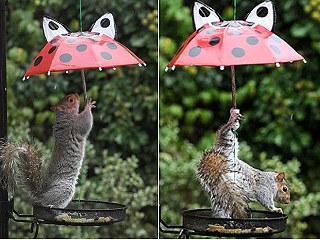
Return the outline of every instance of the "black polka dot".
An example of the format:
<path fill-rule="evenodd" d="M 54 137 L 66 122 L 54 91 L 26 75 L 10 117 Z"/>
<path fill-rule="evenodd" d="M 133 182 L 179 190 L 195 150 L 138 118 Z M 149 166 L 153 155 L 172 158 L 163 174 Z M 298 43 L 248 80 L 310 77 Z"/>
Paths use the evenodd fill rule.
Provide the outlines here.
<path fill-rule="evenodd" d="M 246 42 L 250 45 L 254 45 L 258 44 L 259 40 L 255 37 L 253 36 L 249 36 L 251 37 L 247 37 Z"/>
<path fill-rule="evenodd" d="M 86 50 L 87 49 L 87 45 L 83 44 L 81 44 L 77 46 L 76 49 L 78 52 L 82 52 Z"/>
<path fill-rule="evenodd" d="M 214 26 L 221 26 L 223 24 L 220 22 L 212 22 L 211 24 Z"/>
<path fill-rule="evenodd" d="M 276 46 L 274 45 L 270 45 L 271 50 L 275 53 L 277 54 L 281 54 L 281 53 L 280 49 Z"/>
<path fill-rule="evenodd" d="M 48 23 L 50 29 L 52 30 L 56 30 L 59 29 L 59 24 L 58 26 L 55 22 L 51 21 Z"/>
<path fill-rule="evenodd" d="M 110 20 L 108 18 L 104 18 L 100 21 L 100 25 L 102 28 L 106 28 L 110 26 Z"/>
<path fill-rule="evenodd" d="M 89 40 L 95 43 L 96 43 L 100 42 L 92 38 L 89 38 Z"/>
<path fill-rule="evenodd" d="M 59 58 L 60 61 L 64 63 L 70 62 L 72 60 L 72 56 L 70 54 L 66 53 L 62 54 Z"/>
<path fill-rule="evenodd" d="M 107 47 L 111 49 L 117 49 L 117 45 L 114 43 L 109 42 L 109 43 L 106 44 Z"/>
<path fill-rule="evenodd" d="M 233 30 L 232 32 L 231 30 L 231 35 L 236 36 L 240 36 L 241 34 L 241 32 L 239 31 Z"/>
<path fill-rule="evenodd" d="M 257 16 L 262 17 L 266 17 L 268 14 L 268 8 L 263 6 L 261 7 L 259 7 L 256 11 Z"/>
<path fill-rule="evenodd" d="M 57 38 L 53 38 L 50 42 L 50 44 L 52 44 L 56 43 L 59 39 Z"/>
<path fill-rule="evenodd" d="M 204 26 L 200 27 L 197 31 L 199 33 L 203 31 L 204 30 Z"/>
<path fill-rule="evenodd" d="M 44 57 L 41 56 L 37 57 L 37 58 L 34 62 L 34 66 L 38 66 L 41 62 L 43 58 Z"/>
<path fill-rule="evenodd" d="M 101 52 L 102 59 L 103 58 L 107 60 L 111 60 L 112 59 L 112 55 L 106 52 Z"/>
<path fill-rule="evenodd" d="M 66 40 L 68 44 L 69 43 L 75 43 L 76 42 L 76 38 L 72 37 L 71 37 Z"/>
<path fill-rule="evenodd" d="M 50 48 L 48 52 L 48 54 L 50 54 L 54 52 L 57 47 L 55 46 L 54 46 Z"/>
<path fill-rule="evenodd" d="M 237 48 L 233 48 L 232 51 L 232 55 L 235 57 L 240 58 L 244 56 L 245 54 L 245 52 L 243 48 L 235 47 Z"/>
<path fill-rule="evenodd" d="M 208 35 L 213 35 L 211 34 L 215 33 L 215 29 L 208 29 L 205 33 Z"/>
<path fill-rule="evenodd" d="M 271 36 L 271 39 L 277 43 L 281 43 L 282 41 L 280 37 L 274 34 Z"/>
<path fill-rule="evenodd" d="M 196 46 L 192 48 L 189 50 L 189 55 L 190 57 L 194 57 L 198 56 L 201 52 L 201 48 L 198 46 Z"/>
<path fill-rule="evenodd" d="M 210 15 L 210 11 L 206 8 L 203 6 L 199 9 L 199 12 L 200 16 L 204 17 L 208 17 Z"/>
<path fill-rule="evenodd" d="M 209 43 L 212 47 L 213 46 L 217 45 L 220 41 L 220 38 L 219 37 L 215 37 L 213 38 L 209 41 Z"/>

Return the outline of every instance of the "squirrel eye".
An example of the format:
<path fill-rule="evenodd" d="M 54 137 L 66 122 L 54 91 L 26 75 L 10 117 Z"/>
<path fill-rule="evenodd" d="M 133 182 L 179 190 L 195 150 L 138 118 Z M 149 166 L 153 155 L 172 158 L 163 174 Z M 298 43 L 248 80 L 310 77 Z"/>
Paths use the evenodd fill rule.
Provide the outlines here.
<path fill-rule="evenodd" d="M 72 99 L 74 98 L 70 98 L 69 101 L 71 103 L 73 103 L 74 100 Z"/>
<path fill-rule="evenodd" d="M 287 192 L 288 188 L 287 190 L 287 187 L 283 187 L 282 191 L 283 190 L 285 192 Z"/>

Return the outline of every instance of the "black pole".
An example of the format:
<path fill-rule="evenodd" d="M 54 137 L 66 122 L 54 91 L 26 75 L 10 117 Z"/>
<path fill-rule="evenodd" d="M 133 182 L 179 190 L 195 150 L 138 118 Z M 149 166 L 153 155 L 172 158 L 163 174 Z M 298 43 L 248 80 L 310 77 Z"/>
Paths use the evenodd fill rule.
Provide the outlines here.
<path fill-rule="evenodd" d="M 0 0 L 0 60 L 0 141 L 0 145 L 7 137 L 7 100 L 6 77 L 6 8 L 7 0 Z M 9 237 L 8 224 L 9 220 L 8 207 L 9 202 L 8 199 L 8 192 L 3 186 L 2 182 L 0 182 L 0 238 L 5 239 Z M 0 169 L 0 179 L 2 179 L 2 174 Z"/>

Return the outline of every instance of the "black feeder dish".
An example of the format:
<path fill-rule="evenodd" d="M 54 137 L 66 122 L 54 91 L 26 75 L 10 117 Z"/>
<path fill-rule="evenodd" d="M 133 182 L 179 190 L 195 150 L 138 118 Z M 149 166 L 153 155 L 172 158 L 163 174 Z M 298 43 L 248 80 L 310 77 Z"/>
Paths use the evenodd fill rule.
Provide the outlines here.
<path fill-rule="evenodd" d="M 60 208 L 37 206 L 33 206 L 33 214 L 19 214 L 14 208 L 14 199 L 10 198 L 8 210 L 9 215 L 12 220 L 18 222 L 31 223 L 31 233 L 34 233 L 34 238 L 36 238 L 41 224 L 49 224 L 71 226 L 104 226 L 113 224 L 125 220 L 126 216 L 126 206 L 120 203 L 86 200 L 74 200 L 65 208 Z"/>
<path fill-rule="evenodd" d="M 160 226 L 160 231 L 164 233 L 179 234 L 177 238 L 182 238 L 184 235 L 187 239 L 191 235 L 225 237 L 238 238 L 261 237 L 268 237 L 274 234 L 285 231 L 287 216 L 283 214 L 274 212 L 254 210 L 249 210 L 249 216 L 251 217 L 241 219 L 217 218 L 213 217 L 212 213 L 212 209 L 193 209 L 191 210 L 186 210 L 182 212 L 183 222 L 182 226 L 170 226 L 160 219 L 160 223 L 167 229 L 162 229 Z M 180 229 L 181 230 L 171 230 L 174 229 Z"/>
<path fill-rule="evenodd" d="M 33 206 L 33 216 L 41 222 L 48 224 L 64 225 L 87 226 L 100 226 L 107 225 L 122 221 L 125 219 L 126 211 L 126 206 L 122 204 L 110 202 L 78 200 L 73 200 L 65 209 L 59 208 L 54 208 L 39 206 Z"/>

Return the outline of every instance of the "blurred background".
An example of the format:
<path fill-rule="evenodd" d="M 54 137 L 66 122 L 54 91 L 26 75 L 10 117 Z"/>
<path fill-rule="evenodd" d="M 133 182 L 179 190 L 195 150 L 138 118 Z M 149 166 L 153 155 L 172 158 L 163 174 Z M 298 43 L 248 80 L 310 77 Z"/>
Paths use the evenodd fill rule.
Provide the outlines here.
<path fill-rule="evenodd" d="M 119 68 L 115 71 L 111 69 L 85 71 L 87 82 L 88 96 L 97 101 L 96 107 L 93 111 L 94 123 L 86 148 L 85 169 L 77 188 L 75 198 L 90 200 L 112 201 L 127 205 L 127 219 L 123 222 L 105 227 L 60 227 L 52 225 L 40 227 L 39 238 L 157 238 L 157 194 L 158 166 L 157 141 L 158 137 L 157 94 L 157 68 L 158 2 L 154 0 L 129 1 L 125 0 L 82 0 L 83 30 L 88 30 L 92 24 L 106 12 L 111 12 L 114 16 L 117 28 L 117 40 L 129 48 L 147 63 L 147 67 L 130 66 Z M 33 76 L 23 82 L 22 77 L 38 53 L 46 43 L 42 27 L 42 16 L 47 15 L 66 25 L 73 32 L 79 31 L 79 1 L 47 0 L 9 0 L 7 8 L 7 49 L 8 127 L 9 139 L 14 140 L 24 139 L 28 136 L 32 137 L 40 146 L 45 159 L 49 158 L 52 145 L 52 127 L 54 119 L 54 113 L 50 111 L 50 107 L 58 102 L 64 95 L 75 92 L 82 93 L 81 78 L 80 71 L 71 71 L 67 74 L 63 73 L 53 73 L 49 76 L 43 75 Z M 10 238 L 30 238 L 29 225 L 10 221 Z M 15 195 L 15 208 L 20 213 L 31 213 L 32 209 L 30 203 L 18 189 Z"/>
<path fill-rule="evenodd" d="M 307 64 L 300 62 L 283 64 L 278 68 L 273 65 L 236 66 L 237 105 L 245 119 L 238 133 L 240 144 L 240 158 L 255 167 L 264 170 L 285 171 L 287 180 L 290 184 L 292 200 L 289 205 L 279 205 L 288 216 L 286 231 L 273 237 L 277 238 L 320 238 L 320 232 L 320 192 L 319 178 L 320 142 L 319 134 L 320 114 L 319 110 L 320 90 L 319 70 L 320 54 L 320 0 L 274 0 L 277 16 L 274 32 L 286 41 L 307 60 Z M 213 67 L 177 67 L 175 71 L 165 73 L 164 69 L 184 40 L 194 31 L 191 11 L 193 0 L 160 0 L 160 56 L 159 60 L 160 71 L 160 190 L 161 218 L 171 225 L 182 224 L 181 210 L 199 208 L 210 208 L 209 199 L 201 189 L 195 175 L 196 168 L 202 152 L 214 143 L 217 129 L 228 120 L 231 106 L 231 80 L 230 67 L 222 71 Z M 216 10 L 224 20 L 233 20 L 233 1 L 224 1 L 202 0 Z M 237 0 L 237 19 L 243 19 L 261 0 Z M 161 238 L 171 238 L 177 236 L 168 234 L 161 234 Z M 259 205 L 252 205 L 254 209 L 263 208 Z"/>

